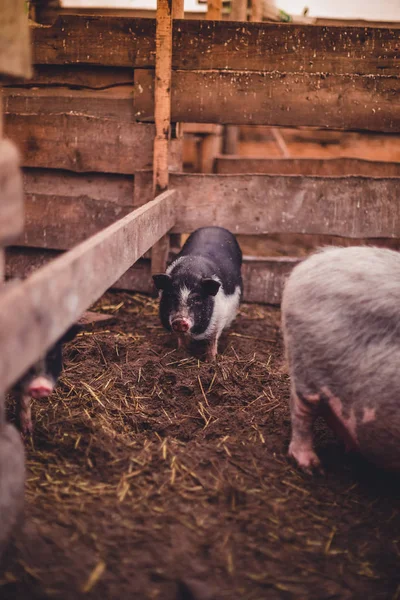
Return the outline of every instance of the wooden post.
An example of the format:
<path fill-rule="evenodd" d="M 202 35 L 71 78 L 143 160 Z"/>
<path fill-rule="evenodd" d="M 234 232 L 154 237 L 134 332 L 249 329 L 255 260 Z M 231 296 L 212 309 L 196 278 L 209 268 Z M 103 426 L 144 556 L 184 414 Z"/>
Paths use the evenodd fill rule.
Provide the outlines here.
<path fill-rule="evenodd" d="M 184 19 L 184 0 L 173 0 L 172 5 L 172 15 L 173 19 Z"/>
<path fill-rule="evenodd" d="M 207 3 L 207 12 L 205 18 L 207 20 L 221 20 L 222 16 L 222 0 L 208 0 Z"/>
<path fill-rule="evenodd" d="M 250 20 L 253 22 L 258 22 L 262 21 L 263 11 L 263 0 L 252 0 L 251 3 L 251 15 Z"/>
<path fill-rule="evenodd" d="M 231 20 L 238 21 L 247 21 L 247 0 L 231 0 L 231 7 L 232 5 L 231 14 Z"/>
<path fill-rule="evenodd" d="M 153 190 L 155 196 L 166 190 L 169 183 L 168 154 L 171 126 L 170 122 L 171 112 L 171 79 L 172 57 L 172 0 L 157 0 L 156 23 L 156 48 L 155 71 L 155 121 L 156 133 L 154 143 L 153 174 Z M 151 269 L 152 273 L 165 272 L 169 249 L 169 236 L 165 235 L 152 249 Z M 182 12 L 182 0 L 177 0 Z"/>
<path fill-rule="evenodd" d="M 234 125 L 226 125 L 225 127 L 223 145 L 223 153 L 231 155 L 237 154 L 237 150 L 239 137 L 239 127 Z M 247 0 L 231 0 L 231 9 L 230 20 L 239 21 L 247 21 Z"/>
<path fill-rule="evenodd" d="M 184 19 L 184 0 L 172 0 L 172 15 L 173 19 Z M 171 234 L 169 237 L 169 245 L 172 252 L 174 248 L 175 249 L 180 249 L 181 245 L 181 234 Z M 180 138 L 180 143 L 183 144 L 183 140 L 182 139 L 183 133 L 181 129 L 181 124 L 177 123 L 176 126 L 177 137 Z M 168 259 L 168 255 L 166 259 Z"/>

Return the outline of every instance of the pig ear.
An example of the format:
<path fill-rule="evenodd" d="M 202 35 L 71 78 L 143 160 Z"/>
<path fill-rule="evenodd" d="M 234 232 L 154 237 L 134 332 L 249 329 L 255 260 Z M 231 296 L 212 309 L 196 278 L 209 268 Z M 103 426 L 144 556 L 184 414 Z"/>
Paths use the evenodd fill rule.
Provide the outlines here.
<path fill-rule="evenodd" d="M 221 284 L 220 282 L 210 278 L 207 278 L 202 280 L 202 284 L 203 290 L 206 295 L 214 296 L 217 294 Z"/>
<path fill-rule="evenodd" d="M 153 279 L 155 286 L 158 290 L 164 290 L 168 287 L 169 287 L 171 281 L 171 277 L 169 275 L 165 274 L 155 274 L 154 276 L 153 274 Z"/>
<path fill-rule="evenodd" d="M 70 327 L 60 340 L 61 343 L 63 343 L 71 341 L 83 330 L 83 326 L 79 324 L 74 324 L 74 325 Z"/>

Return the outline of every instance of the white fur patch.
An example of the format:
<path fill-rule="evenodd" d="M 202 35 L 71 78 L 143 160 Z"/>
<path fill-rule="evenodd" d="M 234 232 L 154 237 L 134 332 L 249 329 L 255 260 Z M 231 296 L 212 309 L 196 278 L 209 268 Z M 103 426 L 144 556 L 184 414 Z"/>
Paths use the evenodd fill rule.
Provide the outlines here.
<path fill-rule="evenodd" d="M 181 310 L 182 308 L 186 309 L 189 296 L 191 292 L 192 291 L 185 286 L 183 286 L 180 290 L 180 306 Z"/>
<path fill-rule="evenodd" d="M 218 339 L 224 329 L 230 326 L 236 315 L 239 306 L 241 293 L 240 287 L 237 286 L 234 293 L 230 295 L 226 295 L 221 287 L 215 297 L 214 302 L 214 307 L 210 322 L 206 330 L 202 333 L 197 335 L 193 335 L 193 339 L 200 340 L 208 339 L 214 335 Z"/>
<path fill-rule="evenodd" d="M 185 256 L 181 256 L 171 263 L 166 270 L 166 274 L 169 276 L 175 267 L 176 266 L 186 258 Z"/>

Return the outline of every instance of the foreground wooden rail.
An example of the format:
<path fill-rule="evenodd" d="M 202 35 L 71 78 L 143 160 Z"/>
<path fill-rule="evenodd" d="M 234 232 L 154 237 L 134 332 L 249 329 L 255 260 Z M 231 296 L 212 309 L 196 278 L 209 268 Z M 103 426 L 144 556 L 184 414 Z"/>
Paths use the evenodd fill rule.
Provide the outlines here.
<path fill-rule="evenodd" d="M 12 285 L 0 295 L 0 347 L 8 351 L 3 352 L 0 364 L 0 394 L 14 383 L 16 379 L 74 323 L 85 310 L 97 299 L 139 258 L 173 227 L 175 221 L 174 202 L 174 191 L 168 191 L 136 210 L 39 270 L 21 283 Z"/>

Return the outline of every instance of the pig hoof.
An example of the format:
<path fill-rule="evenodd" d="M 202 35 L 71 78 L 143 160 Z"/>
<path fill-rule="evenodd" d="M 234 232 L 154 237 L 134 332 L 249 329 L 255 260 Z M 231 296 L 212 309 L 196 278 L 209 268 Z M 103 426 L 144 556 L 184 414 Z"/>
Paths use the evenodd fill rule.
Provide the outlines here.
<path fill-rule="evenodd" d="M 290 445 L 288 453 L 289 457 L 293 458 L 297 465 L 304 471 L 311 474 L 316 472 L 322 474 L 323 474 L 323 470 L 321 466 L 321 462 L 315 452 L 311 449 L 297 448 Z"/>

